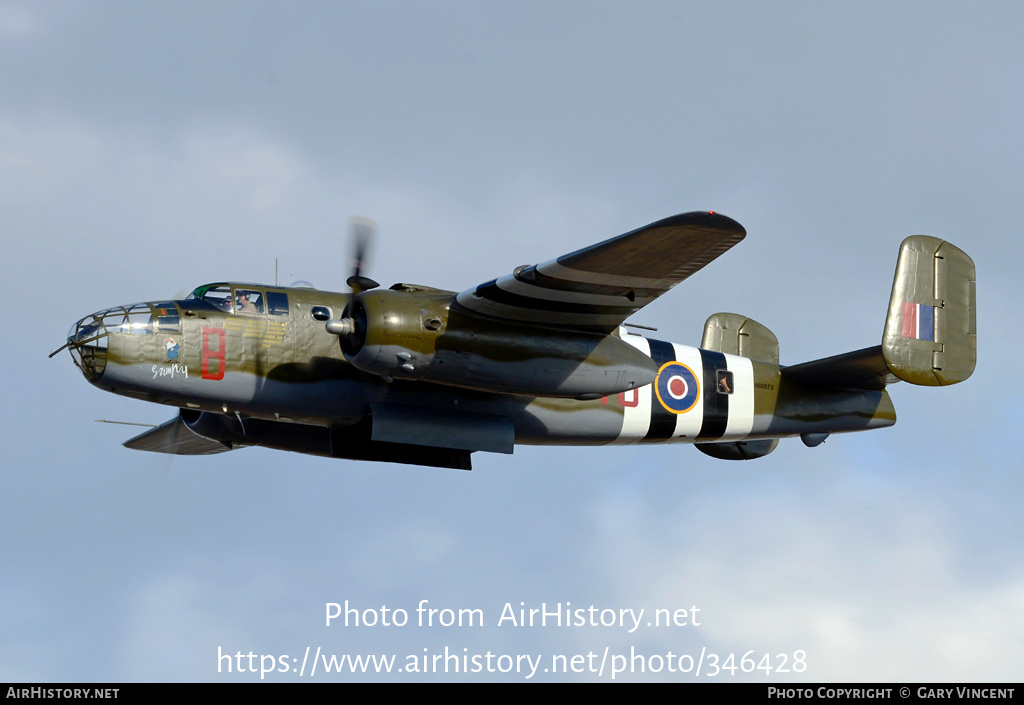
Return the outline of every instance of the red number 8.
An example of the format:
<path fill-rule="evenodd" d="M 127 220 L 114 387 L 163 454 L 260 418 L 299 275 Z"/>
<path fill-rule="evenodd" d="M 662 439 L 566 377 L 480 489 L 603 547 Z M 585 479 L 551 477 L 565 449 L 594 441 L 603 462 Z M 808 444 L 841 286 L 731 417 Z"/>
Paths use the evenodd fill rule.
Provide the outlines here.
<path fill-rule="evenodd" d="M 201 367 L 203 379 L 218 380 L 223 379 L 225 372 L 225 333 L 223 329 L 211 327 L 204 327 L 202 330 L 202 363 Z M 218 345 L 218 349 L 213 351 L 209 350 L 209 340 L 211 333 L 216 334 L 219 339 Z M 218 362 L 218 371 L 212 374 L 209 370 L 209 364 L 211 359 Z"/>

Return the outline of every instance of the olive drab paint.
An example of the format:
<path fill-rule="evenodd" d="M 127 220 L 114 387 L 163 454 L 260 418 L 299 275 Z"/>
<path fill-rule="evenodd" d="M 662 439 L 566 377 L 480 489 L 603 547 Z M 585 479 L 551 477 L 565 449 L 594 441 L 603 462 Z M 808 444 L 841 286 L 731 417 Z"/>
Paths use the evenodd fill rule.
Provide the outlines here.
<path fill-rule="evenodd" d="M 110 392 L 178 408 L 177 417 L 124 443 L 128 448 L 178 454 L 211 454 L 251 445 L 325 456 L 469 469 L 472 452 L 512 453 L 515 444 L 562 445 L 689 443 L 716 459 L 752 459 L 769 454 L 783 437 L 798 437 L 811 448 L 831 434 L 892 426 L 897 418 L 885 385 L 897 379 L 924 385 L 949 385 L 969 378 L 976 358 L 976 297 L 974 264 L 964 252 L 939 239 L 913 235 L 901 247 L 881 345 L 793 366 L 781 365 L 778 339 L 766 326 L 740 314 L 718 312 L 707 319 L 699 348 L 638 335 L 625 322 L 640 309 L 710 263 L 746 236 L 738 222 L 711 211 L 674 216 L 547 262 L 521 267 L 462 293 L 403 283 L 384 290 L 360 272 L 370 225 L 363 225 L 351 293 L 229 282 L 200 285 L 187 299 L 119 306 L 92 314 L 73 324 L 65 345 L 89 382 Z"/>
<path fill-rule="evenodd" d="M 882 345 L 885 362 L 893 373 L 901 379 L 915 384 L 933 386 L 954 384 L 968 378 L 975 368 L 977 345 L 976 316 L 976 276 L 974 263 L 963 251 L 949 243 L 933 237 L 917 235 L 906 238 L 901 246 L 890 301 Z"/>

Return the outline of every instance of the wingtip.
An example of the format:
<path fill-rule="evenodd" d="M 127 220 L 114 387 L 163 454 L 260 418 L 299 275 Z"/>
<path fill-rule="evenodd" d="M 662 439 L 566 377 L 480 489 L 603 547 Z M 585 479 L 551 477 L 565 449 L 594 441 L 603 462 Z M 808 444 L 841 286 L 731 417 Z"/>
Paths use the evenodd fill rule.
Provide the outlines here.
<path fill-rule="evenodd" d="M 711 220 L 717 228 L 739 232 L 746 234 L 745 228 L 737 221 L 723 214 L 713 211 L 699 212 L 699 214 Z"/>
<path fill-rule="evenodd" d="M 693 211 L 669 217 L 659 222 L 658 225 L 695 225 L 738 234 L 742 237 L 746 234 L 744 227 L 735 220 L 716 211 Z"/>

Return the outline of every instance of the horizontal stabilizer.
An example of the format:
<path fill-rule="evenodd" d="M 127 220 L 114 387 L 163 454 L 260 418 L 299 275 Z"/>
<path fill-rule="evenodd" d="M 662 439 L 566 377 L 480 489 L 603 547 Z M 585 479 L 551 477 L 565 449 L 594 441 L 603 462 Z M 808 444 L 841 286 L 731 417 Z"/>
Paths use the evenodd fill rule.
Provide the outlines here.
<path fill-rule="evenodd" d="M 206 455 L 219 453 L 231 450 L 231 446 L 199 436 L 188 429 L 178 416 L 155 428 L 145 432 L 126 441 L 123 445 L 131 449 L 182 455 Z"/>
<path fill-rule="evenodd" d="M 783 368 L 781 372 L 784 379 L 806 384 L 844 388 L 871 390 L 881 390 L 888 384 L 900 381 L 890 371 L 884 359 L 881 345 Z"/>

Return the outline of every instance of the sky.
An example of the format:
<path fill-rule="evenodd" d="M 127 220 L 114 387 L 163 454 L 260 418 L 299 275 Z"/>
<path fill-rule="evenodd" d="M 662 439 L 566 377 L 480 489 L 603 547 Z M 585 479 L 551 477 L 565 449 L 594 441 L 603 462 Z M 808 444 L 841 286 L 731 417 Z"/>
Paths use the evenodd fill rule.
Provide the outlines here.
<path fill-rule="evenodd" d="M 0 1 L 0 226 L 7 307 L 0 343 L 7 366 L 0 488 L 0 681 L 626 681 L 1020 681 L 1024 659 L 1024 569 L 1019 396 L 1019 279 L 1024 106 L 1020 3 L 608 2 L 177 2 Z M 719 210 L 746 226 L 747 240 L 632 318 L 666 340 L 697 345 L 708 314 L 734 310 L 764 323 L 779 337 L 784 365 L 878 344 L 900 240 L 916 232 L 950 240 L 974 257 L 978 273 L 979 366 L 971 380 L 951 388 L 892 387 L 899 422 L 892 429 L 833 437 L 813 450 L 790 438 L 768 457 L 741 463 L 714 460 L 685 445 L 596 448 L 518 448 L 512 456 L 475 453 L 472 472 L 324 459 L 252 448 L 210 457 L 170 457 L 121 447 L 137 430 L 93 419 L 162 423 L 174 410 L 104 393 L 88 384 L 66 355 L 46 359 L 78 318 L 112 305 L 172 298 L 211 280 L 265 281 L 309 280 L 322 289 L 344 290 L 349 267 L 348 217 L 359 213 L 380 223 L 368 274 L 382 283 L 411 282 L 458 291 L 683 211 Z M 516 626 L 502 612 L 544 605 L 625 617 L 627 626 Z M 322 655 L 392 655 L 392 673 L 296 672 L 318 649 Z M 479 611 L 483 624 L 419 626 L 419 607 Z M 467 657 L 478 672 L 412 672 L 411 665 L 444 653 Z M 325 620 L 330 603 L 347 603 L 374 626 Z M 682 612 L 684 624 L 645 626 L 657 609 Z M 630 632 L 627 616 L 644 609 L 643 625 Z M 405 626 L 380 624 L 401 609 Z"/>

